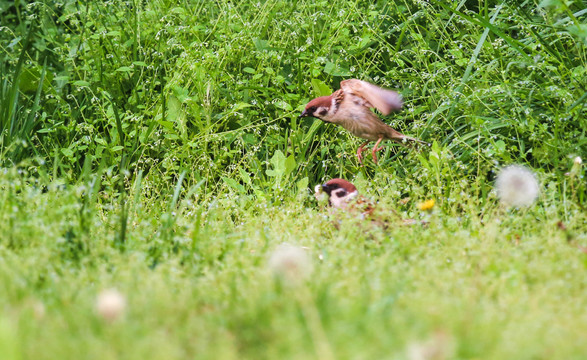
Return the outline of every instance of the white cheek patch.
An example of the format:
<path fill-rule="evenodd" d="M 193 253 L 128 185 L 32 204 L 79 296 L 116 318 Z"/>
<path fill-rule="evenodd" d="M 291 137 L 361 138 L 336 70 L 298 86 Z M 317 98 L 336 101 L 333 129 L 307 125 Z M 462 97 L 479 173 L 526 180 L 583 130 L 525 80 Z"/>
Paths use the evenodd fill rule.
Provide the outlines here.
<path fill-rule="evenodd" d="M 339 195 L 344 193 L 344 189 L 343 191 L 337 192 L 333 192 L 331 195 L 330 201 L 333 207 L 337 208 L 341 208 L 344 209 L 350 201 L 358 195 L 358 191 L 355 191 L 347 194 L 343 196 L 339 196 Z"/>
<path fill-rule="evenodd" d="M 319 117 L 322 117 L 328 114 L 328 108 L 322 106 L 317 108 L 314 114 L 315 114 Z"/>

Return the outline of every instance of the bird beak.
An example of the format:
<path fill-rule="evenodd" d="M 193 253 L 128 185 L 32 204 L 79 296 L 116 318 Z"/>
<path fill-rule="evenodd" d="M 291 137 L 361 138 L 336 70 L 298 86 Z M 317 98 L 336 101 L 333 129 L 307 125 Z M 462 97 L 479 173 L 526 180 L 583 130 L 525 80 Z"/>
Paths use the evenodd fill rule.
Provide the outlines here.
<path fill-rule="evenodd" d="M 299 118 L 306 117 L 310 115 L 306 112 L 306 111 L 305 109 L 299 116 Z"/>

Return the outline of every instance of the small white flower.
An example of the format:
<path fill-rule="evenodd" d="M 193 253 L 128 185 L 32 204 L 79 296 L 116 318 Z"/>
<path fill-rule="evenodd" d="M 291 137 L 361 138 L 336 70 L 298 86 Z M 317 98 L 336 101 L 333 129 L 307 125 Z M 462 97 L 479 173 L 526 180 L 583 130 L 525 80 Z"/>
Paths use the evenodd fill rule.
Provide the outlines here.
<path fill-rule="evenodd" d="M 101 292 L 98 296 L 96 300 L 95 307 L 96 311 L 103 319 L 107 321 L 112 322 L 119 318 L 123 313 L 126 307 L 126 300 L 124 296 L 119 292 L 115 289 L 108 289 Z"/>
<path fill-rule="evenodd" d="M 534 173 L 525 167 L 520 165 L 512 165 L 502 169 L 497 176 L 495 187 L 497 191 L 497 194 L 502 203 L 507 206 L 514 206 L 518 207 L 531 205 L 536 199 L 540 192 L 540 186 Z"/>
<path fill-rule="evenodd" d="M 578 156 L 574 158 L 574 164 L 577 165 L 581 165 L 582 163 L 582 158 L 579 156 Z"/>
<path fill-rule="evenodd" d="M 282 244 L 271 254 L 268 265 L 273 274 L 283 279 L 283 280 L 296 281 L 304 279 L 312 273 L 312 262 L 305 250 L 299 247 L 286 244 Z"/>

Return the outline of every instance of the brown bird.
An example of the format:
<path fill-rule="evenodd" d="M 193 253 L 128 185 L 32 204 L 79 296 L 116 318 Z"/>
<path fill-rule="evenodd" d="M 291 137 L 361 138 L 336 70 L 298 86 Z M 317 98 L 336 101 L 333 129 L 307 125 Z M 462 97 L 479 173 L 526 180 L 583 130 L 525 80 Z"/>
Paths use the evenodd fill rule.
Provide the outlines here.
<path fill-rule="evenodd" d="M 376 204 L 368 199 L 360 195 L 356 187 L 348 181 L 340 178 L 334 178 L 323 184 L 315 185 L 315 192 L 314 196 L 319 202 L 327 199 L 329 204 L 332 208 L 353 214 L 362 220 L 370 220 L 371 223 L 387 228 L 398 221 L 403 225 L 412 225 L 419 224 L 426 225 L 425 221 L 418 221 L 414 219 L 401 219 L 395 210 L 391 209 L 386 216 L 376 212 L 377 208 Z"/>
<path fill-rule="evenodd" d="M 327 198 L 329 205 L 336 209 L 342 209 L 359 213 L 364 217 L 372 214 L 375 208 L 374 204 L 363 197 L 359 195 L 358 191 L 354 185 L 348 181 L 340 178 L 335 178 L 321 185 L 320 184 L 315 186 L 315 197 L 319 202 Z"/>
<path fill-rule="evenodd" d="M 357 149 L 357 157 L 362 165 L 364 147 L 371 141 L 377 141 L 372 151 L 373 161 L 377 163 L 376 152 L 384 148 L 378 146 L 385 139 L 401 143 L 405 141 L 411 141 L 428 144 L 419 140 L 402 134 L 380 120 L 369 108 L 375 108 L 385 115 L 402 108 L 402 100 L 400 95 L 394 91 L 383 89 L 367 82 L 355 79 L 341 81 L 339 89 L 329 96 L 324 96 L 313 99 L 306 106 L 300 117 L 311 116 L 323 121 L 340 125 L 356 136 L 368 140 Z"/>

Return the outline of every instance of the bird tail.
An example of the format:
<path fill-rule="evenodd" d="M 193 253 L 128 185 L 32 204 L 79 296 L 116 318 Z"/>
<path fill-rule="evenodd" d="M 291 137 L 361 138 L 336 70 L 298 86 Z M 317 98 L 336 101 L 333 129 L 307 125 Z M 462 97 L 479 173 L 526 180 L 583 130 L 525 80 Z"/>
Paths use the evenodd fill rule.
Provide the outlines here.
<path fill-rule="evenodd" d="M 404 135 L 404 139 L 406 140 L 402 140 L 402 142 L 407 141 L 409 141 L 413 143 L 418 143 L 426 146 L 429 147 L 431 146 L 431 144 L 427 142 L 411 137 L 407 136 Z"/>
<path fill-rule="evenodd" d="M 412 143 L 417 143 L 422 144 L 427 146 L 431 146 L 431 144 L 415 138 L 407 136 L 401 133 L 390 127 L 388 127 L 387 130 L 387 138 L 390 140 L 409 146 L 409 145 L 406 144 L 408 141 Z"/>

